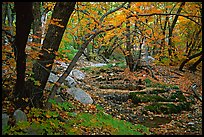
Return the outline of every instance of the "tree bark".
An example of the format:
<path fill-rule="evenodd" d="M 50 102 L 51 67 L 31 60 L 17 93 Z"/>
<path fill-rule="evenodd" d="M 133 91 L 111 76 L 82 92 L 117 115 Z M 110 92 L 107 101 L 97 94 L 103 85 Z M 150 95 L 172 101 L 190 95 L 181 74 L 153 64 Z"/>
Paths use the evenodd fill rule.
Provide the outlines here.
<path fill-rule="evenodd" d="M 17 78 L 15 88 L 15 97 L 20 99 L 18 100 L 16 103 L 17 108 L 18 107 L 22 107 L 20 106 L 24 105 L 22 100 L 21 99 L 29 97 L 29 91 L 28 93 L 25 89 L 25 79 L 26 61 L 26 56 L 25 49 L 28 37 L 33 19 L 32 10 L 32 2 L 15 2 L 16 18 L 16 32 L 15 43 L 14 43 L 16 47 L 16 62 Z"/>
<path fill-rule="evenodd" d="M 126 45 L 127 55 L 125 55 L 125 59 L 126 59 L 127 66 L 129 66 L 130 71 L 133 72 L 134 70 L 133 69 L 134 63 L 131 50 L 132 46 L 131 44 L 130 29 L 130 22 L 127 18 L 126 25 Z M 128 8 L 130 8 L 130 1 L 128 4 Z"/>
<path fill-rule="evenodd" d="M 54 10 L 51 19 L 52 23 L 49 24 L 48 31 L 45 38 L 43 42 L 42 50 L 41 50 L 39 58 L 33 66 L 34 77 L 35 81 L 39 81 L 40 85 L 39 86 L 35 85 L 30 81 L 28 82 L 28 86 L 29 90 L 32 90 L 32 103 L 37 107 L 43 107 L 42 104 L 43 91 L 45 87 L 47 81 L 55 58 L 55 52 L 57 52 L 63 35 L 67 25 L 69 19 L 74 9 L 75 5 L 76 2 L 57 2 L 54 8 Z M 60 25 L 57 26 L 58 22 Z"/>
<path fill-rule="evenodd" d="M 202 54 L 199 59 L 192 65 L 189 67 L 189 71 L 190 70 L 194 72 L 197 70 L 196 68 L 198 65 L 202 60 Z"/>
<path fill-rule="evenodd" d="M 33 42 L 38 43 L 38 44 L 41 43 L 41 37 L 42 33 L 41 26 L 41 12 L 40 10 L 41 2 L 33 2 L 33 14 L 34 18 L 33 25 L 33 34 L 38 37 L 34 38 L 33 37 Z"/>
<path fill-rule="evenodd" d="M 2 26 L 7 24 L 5 24 L 6 20 L 6 11 L 8 7 L 8 3 L 7 5 L 4 1 L 2 4 Z"/>
<path fill-rule="evenodd" d="M 179 69 L 181 72 L 186 63 L 194 58 L 198 57 L 198 56 L 202 55 L 202 51 L 200 51 L 200 52 L 189 57 L 182 62 L 179 68 Z"/>
<path fill-rule="evenodd" d="M 13 36 L 13 24 L 12 11 L 10 4 L 8 4 L 7 7 L 7 14 L 8 20 L 8 24 L 10 28 L 10 32 Z"/>
<path fill-rule="evenodd" d="M 171 26 L 170 25 L 169 32 L 169 42 L 168 40 L 169 49 L 168 50 L 170 58 L 172 55 L 172 50 L 174 53 L 175 48 L 174 50 L 175 47 L 174 47 L 172 42 L 173 30 L 175 26 L 178 19 L 178 18 L 183 6 L 185 5 L 185 2 L 182 2 L 177 12 L 177 14 L 174 19 Z"/>

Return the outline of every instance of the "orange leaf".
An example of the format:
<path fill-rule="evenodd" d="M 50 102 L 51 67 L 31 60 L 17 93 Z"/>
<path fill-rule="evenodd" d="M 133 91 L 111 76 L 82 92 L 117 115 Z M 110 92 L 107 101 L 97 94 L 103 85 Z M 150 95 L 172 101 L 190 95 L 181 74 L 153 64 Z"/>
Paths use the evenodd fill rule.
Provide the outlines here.
<path fill-rule="evenodd" d="M 52 65 L 53 64 L 47 64 L 46 67 L 48 67 Z"/>
<path fill-rule="evenodd" d="M 46 117 L 48 118 L 52 117 L 50 115 L 46 114 Z"/>

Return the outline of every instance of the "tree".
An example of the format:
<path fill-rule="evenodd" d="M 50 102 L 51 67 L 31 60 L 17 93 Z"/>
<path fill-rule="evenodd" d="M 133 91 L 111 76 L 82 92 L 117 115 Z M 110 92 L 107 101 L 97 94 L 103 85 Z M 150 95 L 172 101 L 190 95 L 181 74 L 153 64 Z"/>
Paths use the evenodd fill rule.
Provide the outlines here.
<path fill-rule="evenodd" d="M 41 2 L 33 2 L 33 14 L 34 18 L 33 25 L 33 38 L 34 36 L 33 42 L 40 44 L 41 42 L 41 37 L 42 33 L 41 26 L 41 9 L 40 11 L 41 6 Z"/>
<path fill-rule="evenodd" d="M 49 110 L 51 107 L 51 102 L 50 104 L 49 99 L 53 99 L 58 89 L 67 76 L 68 76 L 75 65 L 79 58 L 83 53 L 86 48 L 91 41 L 92 40 L 98 35 L 101 33 L 109 31 L 114 29 L 120 27 L 122 23 L 121 23 L 116 26 L 111 26 L 107 28 L 106 27 L 102 28 L 101 29 L 101 25 L 99 28 L 94 29 L 89 33 L 83 36 L 85 37 L 81 38 L 84 40 L 82 45 L 81 46 L 81 47 L 76 54 L 70 63 L 68 67 L 62 75 L 57 81 L 54 85 L 51 91 L 51 93 L 48 99 L 48 101 L 46 105 L 46 106 Z M 105 20 L 103 19 L 112 13 L 122 8 L 125 4 L 124 2 L 123 4 L 116 8 L 107 12 L 104 14 L 103 15 L 100 19 L 99 25 L 100 24 Z"/>
<path fill-rule="evenodd" d="M 126 57 L 126 62 L 131 72 L 132 71 L 133 73 L 134 69 L 133 70 L 134 63 L 132 53 L 131 51 L 132 47 L 130 35 L 131 34 L 130 31 L 130 22 L 127 18 L 126 25 L 126 47 L 127 55 L 124 56 L 126 56 L 125 59 Z M 128 10 L 130 7 L 130 3 L 129 1 L 127 8 Z"/>
<path fill-rule="evenodd" d="M 15 53 L 16 61 L 17 78 L 16 82 L 15 93 L 15 97 L 20 100 L 17 100 L 16 105 L 17 107 L 23 105 L 23 101 L 22 98 L 26 98 L 30 96 L 28 91 L 25 90 L 25 78 L 26 62 L 26 58 L 25 49 L 28 37 L 33 19 L 32 10 L 32 2 L 15 2 L 14 5 L 15 5 L 16 17 L 16 34 L 14 46 L 16 47 Z"/>
<path fill-rule="evenodd" d="M 57 2 L 55 6 L 48 29 L 46 36 L 43 42 L 42 50 L 40 52 L 39 59 L 34 63 L 33 68 L 33 76 L 35 80 L 35 81 L 39 81 L 39 85 L 35 85 L 30 79 L 27 83 L 27 90 L 31 90 L 31 95 L 30 99 L 31 99 L 33 104 L 37 107 L 43 107 L 42 104 L 43 91 L 45 87 L 47 81 L 52 68 L 52 65 L 54 61 L 56 55 L 55 54 L 58 50 L 61 40 L 67 25 L 69 19 L 73 11 L 75 6 L 75 2 Z"/>
<path fill-rule="evenodd" d="M 195 71 L 194 67 L 195 69 L 196 67 L 200 62 L 201 60 L 202 62 L 201 58 L 202 58 L 201 54 L 202 56 L 202 51 L 200 51 L 200 52 L 193 55 L 184 60 L 181 64 L 179 68 L 180 72 L 181 70 L 182 72 L 183 68 L 187 62 L 197 57 L 201 56 L 199 60 L 193 65 L 192 65 L 190 69 L 194 69 Z"/>
<path fill-rule="evenodd" d="M 168 43 L 169 47 L 168 52 L 169 50 L 169 55 L 171 58 L 172 54 L 172 49 L 174 53 L 175 51 L 175 47 L 173 45 L 172 41 L 173 31 L 179 16 L 178 17 L 178 13 L 179 15 L 181 11 L 183 6 L 185 5 L 185 2 L 182 2 L 177 12 L 177 14 L 174 18 L 174 19 L 170 27 L 169 28 L 169 39 Z"/>
<path fill-rule="evenodd" d="M 196 68 L 198 65 L 202 60 L 202 54 L 199 59 L 193 64 L 189 67 L 189 71 L 190 70 L 194 72 L 198 69 Z"/>

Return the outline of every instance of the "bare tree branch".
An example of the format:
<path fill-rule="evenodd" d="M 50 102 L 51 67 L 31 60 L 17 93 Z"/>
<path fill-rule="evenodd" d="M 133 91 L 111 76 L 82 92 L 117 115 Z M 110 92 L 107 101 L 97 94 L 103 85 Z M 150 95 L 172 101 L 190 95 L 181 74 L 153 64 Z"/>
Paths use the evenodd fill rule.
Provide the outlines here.
<path fill-rule="evenodd" d="M 164 16 L 172 15 L 181 16 L 186 18 L 192 21 L 198 25 L 201 26 L 203 25 L 197 22 L 191 18 L 190 17 L 202 18 L 202 16 L 188 15 L 177 14 L 171 13 L 152 13 L 150 14 L 143 14 L 131 15 L 129 15 L 133 17 L 138 16 L 148 16 L 161 15 L 166 15 Z"/>
<path fill-rule="evenodd" d="M 124 5 L 128 2 L 124 2 L 123 4 L 118 7 L 114 9 L 109 11 L 102 16 L 99 21 L 100 21 L 100 24 L 104 19 L 104 18 L 108 16 L 110 14 L 124 7 Z"/>

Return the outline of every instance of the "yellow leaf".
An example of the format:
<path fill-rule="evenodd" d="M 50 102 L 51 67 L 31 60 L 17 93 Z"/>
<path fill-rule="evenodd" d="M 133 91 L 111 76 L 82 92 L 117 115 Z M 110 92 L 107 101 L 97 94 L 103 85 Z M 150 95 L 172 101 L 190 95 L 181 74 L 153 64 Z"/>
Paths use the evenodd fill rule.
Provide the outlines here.
<path fill-rule="evenodd" d="M 52 117 L 51 116 L 47 114 L 45 116 L 48 118 Z"/>
<path fill-rule="evenodd" d="M 22 100 L 25 100 L 23 101 L 28 102 L 29 98 L 22 98 Z"/>
<path fill-rule="evenodd" d="M 53 64 L 47 64 L 46 67 L 48 67 L 52 65 Z"/>

